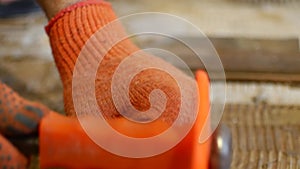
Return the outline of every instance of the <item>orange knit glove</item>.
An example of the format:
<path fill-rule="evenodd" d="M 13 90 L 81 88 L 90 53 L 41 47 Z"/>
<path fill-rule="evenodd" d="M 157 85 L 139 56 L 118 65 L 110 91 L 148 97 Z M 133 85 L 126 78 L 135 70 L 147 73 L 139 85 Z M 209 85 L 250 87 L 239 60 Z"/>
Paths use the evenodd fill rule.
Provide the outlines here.
<path fill-rule="evenodd" d="M 10 88 L 4 84 L 0 82 L 0 168 L 4 169 L 5 168 L 21 168 L 19 169 L 27 168 L 28 164 L 28 159 L 13 146 L 4 136 L 22 136 L 37 133 L 39 121 L 44 116 L 50 111 L 46 107 L 38 103 L 33 102 L 26 100 L 21 97 Z"/>
<path fill-rule="evenodd" d="M 195 117 L 195 113 L 193 108 L 197 105 L 197 85 L 195 80 L 189 77 L 171 65 L 159 58 L 143 52 L 128 39 L 124 39 L 111 48 L 106 54 L 102 60 L 97 70 L 95 81 L 95 95 L 98 106 L 106 120 L 116 129 L 120 132 L 128 136 L 137 137 L 150 137 L 161 133 L 170 127 L 181 113 L 179 124 L 185 126 L 192 124 Z M 99 0 L 85 0 L 68 7 L 59 12 L 50 22 L 46 29 L 49 36 L 56 65 L 60 74 L 63 83 L 65 111 L 68 116 L 76 116 L 72 95 L 74 90 L 83 90 L 77 86 L 72 86 L 72 80 L 74 73 L 74 68 L 78 57 L 85 44 L 94 33 L 117 18 L 109 3 Z M 130 83 L 128 93 L 120 92 L 115 93 L 114 98 L 123 98 L 128 94 L 131 105 L 121 101 L 119 106 L 121 109 L 116 108 L 112 95 L 112 81 L 116 71 L 119 66 L 124 60 L 129 58 L 139 50 L 138 56 L 134 62 L 129 62 L 127 66 L 133 69 L 141 66 L 149 68 L 142 71 L 135 76 Z M 197 141 L 196 134 L 191 131 L 184 141 L 191 147 L 178 147 L 178 152 L 176 157 L 171 158 L 172 151 L 169 155 L 170 159 L 176 160 L 179 155 L 181 159 L 179 168 L 190 168 L 194 149 L 192 147 Z M 110 42 L 115 41 L 125 34 L 125 33 L 120 23 L 109 27 L 109 30 L 102 32 L 101 37 L 97 37 L 97 42 L 93 45 L 97 47 L 96 50 L 100 50 L 107 49 Z M 159 89 L 165 93 L 166 99 L 166 103 L 162 113 L 158 107 L 159 103 L 156 105 L 151 105 L 149 97 L 151 93 L 154 89 Z M 137 121 L 150 121 L 157 117 L 157 113 L 161 113 L 158 119 L 152 122 L 144 132 L 139 132 L 135 124 L 131 124 L 122 117 L 123 112 L 127 114 L 133 119 L 137 119 Z M 83 58 L 84 63 L 80 64 L 80 71 L 88 70 L 91 65 L 95 65 L 96 55 L 93 53 L 87 55 Z M 124 81 L 128 80 L 128 77 L 122 76 L 116 80 L 116 90 L 126 88 Z M 73 97 L 84 97 L 85 99 L 82 109 L 88 110 L 90 105 L 88 101 L 94 98 L 86 98 L 86 93 L 82 93 Z M 164 68 L 176 75 L 176 79 L 166 72 L 158 69 L 153 68 L 153 64 Z M 157 122 L 164 124 L 157 128 L 150 128 Z M 138 112 L 130 112 L 133 110 L 127 108 L 132 105 Z M 149 133 L 153 131 L 150 135 L 137 136 L 137 134 L 143 133 Z M 85 84 L 86 80 L 82 79 L 80 84 Z M 182 89 L 185 94 L 186 97 L 182 97 Z M 93 112 L 79 112 L 86 114 Z M 182 82 L 180 88 L 178 82 Z M 182 102 L 183 98 L 187 102 Z M 149 111 L 150 107 L 154 108 Z"/>
<path fill-rule="evenodd" d="M 22 154 L 4 137 L 0 134 L 0 168 L 3 169 L 8 169 L 13 168 L 17 169 L 18 168 L 23 169 L 27 168 L 28 165 L 28 161 L 26 157 Z"/>
<path fill-rule="evenodd" d="M 43 105 L 39 103 L 29 101 L 21 97 L 16 93 L 12 89 L 6 85 L 0 82 L 0 122 L 1 120 L 0 127 L 0 133 L 1 133 L 7 136 L 20 136 L 37 133 L 38 128 L 38 124 L 42 117 L 46 115 L 50 110 Z"/>
<path fill-rule="evenodd" d="M 98 30 L 107 24 L 116 19 L 116 17 L 109 3 L 99 0 L 86 0 L 75 4 L 63 10 L 52 19 L 46 29 L 50 39 L 53 55 L 63 83 L 64 91 L 64 95 L 65 111 L 67 115 L 75 116 L 75 112 L 72 97 L 72 77 L 76 60 L 81 50 L 89 38 Z M 130 84 L 130 89 L 129 94 L 131 103 L 138 111 L 145 111 L 149 109 L 150 105 L 148 97 L 152 90 L 156 89 L 160 89 L 166 93 L 167 101 L 165 110 L 161 116 L 162 120 L 171 123 L 177 118 L 181 100 L 180 91 L 177 83 L 172 76 L 165 72 L 155 69 L 148 69 L 143 71 L 133 78 Z M 101 111 L 106 119 L 120 117 L 120 113 L 117 111 L 112 98 L 111 88 L 112 84 L 112 78 L 119 64 L 133 53 L 139 50 L 128 38 L 113 46 L 113 47 L 104 57 L 99 66 L 95 80 L 96 98 Z M 187 76 L 168 63 L 159 58 L 142 52 L 140 59 L 135 62 L 129 63 L 128 67 L 135 67 L 142 65 L 146 67 L 151 61 L 151 65 L 159 65 L 168 69 L 176 73 L 179 80 L 184 83 L 183 89 L 188 93 L 196 93 L 191 86 L 196 86 L 195 80 Z M 121 25 L 115 25 L 110 28 L 108 32 L 102 33 L 105 40 L 96 44 L 100 49 L 106 47 L 107 41 L 111 41 L 125 33 Z M 133 115 L 137 119 L 148 119 L 153 117 L 154 112 L 147 114 L 137 114 Z M 85 58 L 86 63 L 83 68 L 87 67 L 95 61 L 92 55 Z M 124 87 L 123 80 L 128 77 L 121 77 L 118 82 L 119 88 Z M 123 111 L 127 111 L 127 105 L 121 105 Z M 119 93 L 118 97 L 122 97 L 126 93 Z M 189 116 L 187 113 L 185 121 L 189 121 Z M 184 105 L 187 110 L 188 106 Z M 85 83 L 83 79 L 82 83 Z"/>

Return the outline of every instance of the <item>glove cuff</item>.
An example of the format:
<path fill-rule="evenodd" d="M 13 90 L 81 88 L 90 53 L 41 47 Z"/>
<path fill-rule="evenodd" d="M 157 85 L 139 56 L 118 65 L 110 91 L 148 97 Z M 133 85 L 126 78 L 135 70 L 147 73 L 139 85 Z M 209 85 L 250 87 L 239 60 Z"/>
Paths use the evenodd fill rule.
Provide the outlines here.
<path fill-rule="evenodd" d="M 49 36 L 53 55 L 62 80 L 65 88 L 71 81 L 74 67 L 78 56 L 82 48 L 89 38 L 99 29 L 111 21 L 117 19 L 112 9 L 110 4 L 101 0 L 86 0 L 77 3 L 66 8 L 59 12 L 49 23 L 46 27 L 46 30 Z M 89 61 L 93 58 L 87 58 L 87 64 Z"/>

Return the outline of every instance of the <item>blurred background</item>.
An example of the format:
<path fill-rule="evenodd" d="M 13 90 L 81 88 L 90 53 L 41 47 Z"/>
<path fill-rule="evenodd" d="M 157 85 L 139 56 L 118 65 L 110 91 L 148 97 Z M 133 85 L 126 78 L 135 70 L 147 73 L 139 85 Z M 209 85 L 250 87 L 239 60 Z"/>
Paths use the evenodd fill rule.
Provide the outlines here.
<path fill-rule="evenodd" d="M 110 0 L 118 16 L 123 16 L 140 12 L 161 12 L 173 14 L 186 19 L 197 26 L 210 38 L 222 60 L 227 78 L 227 95 L 225 111 L 222 122 L 230 127 L 233 137 L 233 159 L 230 168 L 300 168 L 300 42 L 300 0 L 189 0 L 185 1 L 131 0 L 124 1 Z M 35 5 L 31 4 L 24 10 L 25 6 L 15 11 L 9 10 L 9 2 L 0 2 L 0 80 L 11 86 L 23 96 L 32 100 L 40 101 L 56 111 L 63 113 L 62 86 L 52 57 L 47 35 L 44 30 L 47 21 L 44 15 Z M 200 64 L 195 64 L 189 57 L 188 51 L 177 51 L 179 56 L 194 70 L 204 67 Z M 131 28 L 138 27 L 148 20 L 137 20 L 125 24 L 129 32 Z M 192 32 L 183 28 L 177 35 L 189 39 L 194 38 Z M 172 41 L 159 44 L 176 52 L 177 46 Z M 141 46 L 157 42 L 149 37 L 138 42 Z M 212 79 L 212 83 L 218 83 L 218 79 Z"/>

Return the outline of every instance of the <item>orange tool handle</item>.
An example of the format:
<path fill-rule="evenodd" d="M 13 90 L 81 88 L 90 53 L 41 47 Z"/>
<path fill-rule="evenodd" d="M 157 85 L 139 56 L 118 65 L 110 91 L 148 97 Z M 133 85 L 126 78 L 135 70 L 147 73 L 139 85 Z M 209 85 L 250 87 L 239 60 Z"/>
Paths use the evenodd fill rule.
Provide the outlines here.
<path fill-rule="evenodd" d="M 80 125 L 79 121 L 75 118 L 67 117 L 53 113 L 51 113 L 42 120 L 40 127 L 40 162 L 41 168 L 45 168 L 58 167 L 74 169 L 79 168 L 119 169 L 137 168 L 142 169 L 208 169 L 210 150 L 210 141 L 208 141 L 203 144 L 198 143 L 199 134 L 202 128 L 209 111 L 209 81 L 205 72 L 200 71 L 196 74 L 199 90 L 200 101 L 199 113 L 195 124 L 189 133 L 180 143 L 170 150 L 162 154 L 153 157 L 145 158 L 128 158 L 115 155 L 106 151 L 93 142 L 87 135 Z M 128 129 L 135 129 L 134 133 L 129 133 L 133 136 L 138 137 L 143 137 L 144 135 L 153 134 L 153 130 L 155 130 L 167 126 L 164 122 L 160 121 L 156 122 L 149 127 L 142 127 L 142 129 L 137 128 L 136 124 L 132 124 L 124 118 L 119 118 L 108 122 L 119 128 Z M 103 130 L 103 138 L 107 138 L 109 141 L 110 135 Z M 102 131 L 98 127 L 97 130 Z"/>

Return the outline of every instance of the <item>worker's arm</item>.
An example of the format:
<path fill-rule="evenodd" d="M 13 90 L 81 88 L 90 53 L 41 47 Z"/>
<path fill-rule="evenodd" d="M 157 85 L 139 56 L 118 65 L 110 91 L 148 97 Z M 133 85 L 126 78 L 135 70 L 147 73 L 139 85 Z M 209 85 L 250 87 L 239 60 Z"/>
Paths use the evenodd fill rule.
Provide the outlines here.
<path fill-rule="evenodd" d="M 67 7 L 80 1 L 81 0 L 37 0 L 37 1 L 44 11 L 44 12 L 49 20 L 55 16 L 58 12 Z"/>

